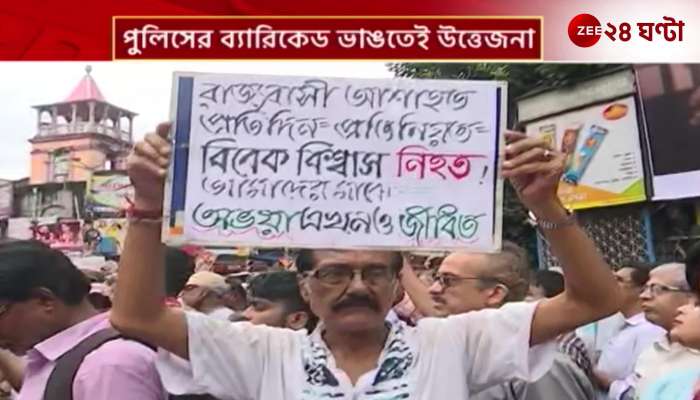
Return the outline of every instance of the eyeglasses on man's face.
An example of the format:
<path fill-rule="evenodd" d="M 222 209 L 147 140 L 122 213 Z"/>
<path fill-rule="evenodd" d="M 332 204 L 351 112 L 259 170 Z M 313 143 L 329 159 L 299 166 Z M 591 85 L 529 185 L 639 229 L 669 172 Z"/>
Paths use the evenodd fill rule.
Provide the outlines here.
<path fill-rule="evenodd" d="M 505 285 L 496 278 L 492 277 L 465 276 L 459 276 L 448 274 L 442 274 L 438 273 L 434 275 L 434 280 L 439 283 L 445 289 L 456 286 L 459 282 L 464 281 L 474 281 L 491 282 L 505 286 Z"/>
<path fill-rule="evenodd" d="M 336 286 L 341 286 L 348 285 L 358 274 L 364 283 L 373 286 L 383 286 L 388 285 L 396 279 L 396 275 L 389 267 L 383 266 L 371 266 L 360 269 L 356 269 L 345 266 L 335 265 L 337 266 L 324 266 L 307 274 L 324 284 Z"/>
<path fill-rule="evenodd" d="M 646 284 L 642 293 L 648 293 L 655 297 L 661 295 L 669 293 L 690 293 L 690 291 L 685 289 L 666 285 L 651 283 L 653 284 Z"/>

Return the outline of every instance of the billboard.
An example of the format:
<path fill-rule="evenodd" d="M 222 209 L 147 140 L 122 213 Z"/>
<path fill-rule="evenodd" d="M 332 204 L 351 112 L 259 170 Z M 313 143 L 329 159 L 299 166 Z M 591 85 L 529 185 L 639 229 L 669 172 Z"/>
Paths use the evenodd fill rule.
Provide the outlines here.
<path fill-rule="evenodd" d="M 31 238 L 42 242 L 53 248 L 66 251 L 82 251 L 83 247 L 83 243 L 81 233 L 81 221 L 77 220 L 63 219 L 59 219 L 54 222 L 48 222 L 36 221 L 30 222 L 29 228 L 31 233 Z"/>
<path fill-rule="evenodd" d="M 131 203 L 133 198 L 133 188 L 127 174 L 121 171 L 103 171 L 93 173 L 89 181 L 86 193 L 86 202 L 85 207 L 87 215 L 91 215 L 97 217 L 115 217 L 123 215 L 125 211 Z"/>
<path fill-rule="evenodd" d="M 592 105 L 573 111 L 566 112 L 527 124 L 526 129 L 527 134 L 544 138 L 557 150 L 567 154 L 566 168 L 559 189 L 559 196 L 564 204 L 572 209 L 582 209 L 623 204 L 642 201 L 646 199 L 644 175 L 635 99 L 632 95 L 612 101 Z"/>
<path fill-rule="evenodd" d="M 649 155 L 654 200 L 665 200 L 700 196 L 700 158 L 697 153 L 700 148 L 700 124 L 691 122 L 700 105 L 700 64 L 673 64 L 671 65 L 640 65 L 635 67 L 646 127 L 646 134 L 649 145 Z"/>

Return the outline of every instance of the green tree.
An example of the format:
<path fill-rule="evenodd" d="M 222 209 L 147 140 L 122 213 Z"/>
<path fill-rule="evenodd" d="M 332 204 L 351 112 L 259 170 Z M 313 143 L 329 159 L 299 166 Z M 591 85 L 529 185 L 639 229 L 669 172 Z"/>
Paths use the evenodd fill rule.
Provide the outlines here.
<path fill-rule="evenodd" d="M 624 66 L 617 64 L 579 64 L 475 63 L 389 63 L 389 68 L 398 77 L 429 79 L 499 80 L 508 81 L 508 116 L 509 126 L 514 126 L 517 119 L 515 103 L 520 96 L 536 91 L 543 91 L 572 84 L 577 82 Z M 503 217 L 503 238 L 513 241 L 528 249 L 532 258 L 536 260 L 536 236 L 533 228 L 527 221 L 527 211 L 523 208 L 510 184 L 506 182 L 504 190 Z"/>

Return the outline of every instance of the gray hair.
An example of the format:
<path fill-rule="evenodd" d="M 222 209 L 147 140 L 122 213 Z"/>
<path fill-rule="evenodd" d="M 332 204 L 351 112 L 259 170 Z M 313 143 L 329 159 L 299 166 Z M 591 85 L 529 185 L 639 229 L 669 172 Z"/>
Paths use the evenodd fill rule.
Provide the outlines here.
<path fill-rule="evenodd" d="M 668 264 L 663 264 L 651 270 L 650 277 L 652 277 L 656 275 L 663 274 L 670 278 L 669 285 L 685 290 L 691 290 L 686 280 L 685 273 L 686 266 L 682 263 L 666 263 Z"/>

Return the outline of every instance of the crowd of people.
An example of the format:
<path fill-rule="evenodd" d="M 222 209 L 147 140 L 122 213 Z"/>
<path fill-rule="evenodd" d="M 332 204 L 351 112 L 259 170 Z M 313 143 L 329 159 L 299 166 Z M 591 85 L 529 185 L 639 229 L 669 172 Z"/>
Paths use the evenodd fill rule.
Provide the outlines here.
<path fill-rule="evenodd" d="M 99 271 L 79 271 L 64 254 L 37 241 L 10 241 L 0 244 L 0 351 L 0 369 L 8 387 L 6 397 L 21 400 L 181 399 L 221 400 L 410 399 L 546 400 L 611 399 L 700 399 L 700 244 L 690 250 L 687 259 L 653 266 L 634 260 L 610 267 L 573 216 L 560 203 L 556 195 L 565 157 L 540 140 L 509 131 L 502 175 L 512 183 L 523 205 L 535 214 L 538 228 L 561 264 L 561 270 L 533 271 L 525 250 L 506 240 L 498 253 L 455 252 L 437 256 L 381 250 L 298 249 L 290 268 L 268 265 L 249 274 L 223 275 L 201 266 L 189 253 L 161 245 L 163 182 L 171 151 L 168 124 L 163 124 L 136 145 L 127 165 L 136 193 L 122 255 Z"/>

